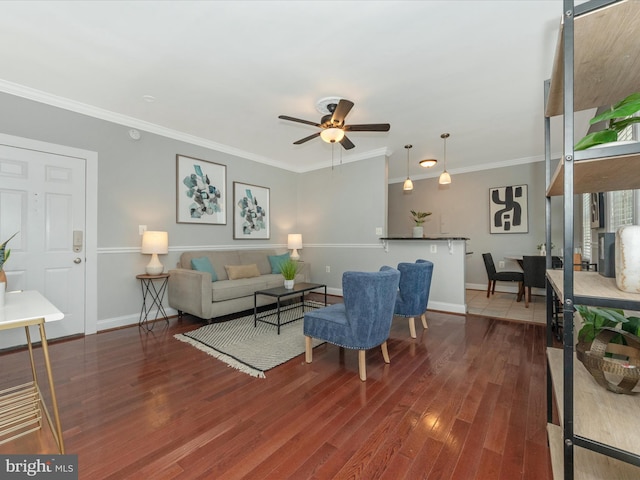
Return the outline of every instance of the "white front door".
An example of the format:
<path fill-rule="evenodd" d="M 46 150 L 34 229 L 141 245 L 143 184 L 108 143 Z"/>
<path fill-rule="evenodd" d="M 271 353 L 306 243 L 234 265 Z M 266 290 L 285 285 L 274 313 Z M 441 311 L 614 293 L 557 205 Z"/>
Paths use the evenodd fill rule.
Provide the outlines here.
<path fill-rule="evenodd" d="M 65 315 L 64 320 L 46 325 L 47 338 L 61 337 L 85 332 L 85 251 L 85 177 L 86 165 L 84 159 L 5 145 L 0 145 L 0 243 L 15 233 L 19 232 L 8 244 L 12 254 L 4 267 L 7 277 L 7 290 L 38 290 Z M 0 348 L 27 343 L 22 329 L 3 330 L 0 336 Z M 40 339 L 34 329 L 31 336 Z"/>

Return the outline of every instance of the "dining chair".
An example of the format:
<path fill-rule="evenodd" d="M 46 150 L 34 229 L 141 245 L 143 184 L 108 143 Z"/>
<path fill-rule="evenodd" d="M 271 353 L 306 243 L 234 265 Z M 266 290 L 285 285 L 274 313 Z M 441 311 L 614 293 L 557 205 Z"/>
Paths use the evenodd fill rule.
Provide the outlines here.
<path fill-rule="evenodd" d="M 344 303 L 335 304 L 304 313 L 303 330 L 305 337 L 305 363 L 312 363 L 312 338 L 317 338 L 341 347 L 358 350 L 359 377 L 361 381 L 366 381 L 366 350 L 381 345 L 384 362 L 390 363 L 387 346 L 387 342 L 391 326 L 400 277 L 400 272 L 392 267 L 384 266 L 377 272 L 362 272 L 348 271 L 343 273 L 342 284 Z"/>
<path fill-rule="evenodd" d="M 495 294 L 496 281 L 501 281 L 518 282 L 518 288 L 517 301 L 520 301 L 524 292 L 524 288 L 523 283 L 524 279 L 523 272 L 513 271 L 497 271 L 491 253 L 484 253 L 482 254 L 488 278 L 487 298 L 489 298 L 490 294 Z"/>
<path fill-rule="evenodd" d="M 525 306 L 527 309 L 531 300 L 531 291 L 532 287 L 539 288 L 546 288 L 546 257 L 542 256 L 525 256 L 523 258 L 523 284 L 526 291 L 525 294 Z"/>

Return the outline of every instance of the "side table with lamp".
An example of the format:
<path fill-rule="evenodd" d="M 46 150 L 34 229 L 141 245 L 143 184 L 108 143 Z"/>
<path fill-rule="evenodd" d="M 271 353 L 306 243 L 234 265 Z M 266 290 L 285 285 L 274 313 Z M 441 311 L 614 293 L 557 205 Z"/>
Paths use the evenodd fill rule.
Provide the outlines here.
<path fill-rule="evenodd" d="M 146 273 L 135 276 L 141 283 L 143 299 L 142 307 L 139 319 L 139 326 L 145 326 L 148 331 L 153 329 L 156 320 L 163 317 L 169 324 L 168 317 L 162 304 L 168 283 L 169 273 L 163 273 L 164 267 L 158 258 L 158 254 L 168 254 L 168 233 L 164 231 L 144 231 L 142 241 L 141 253 L 152 255 L 151 259 L 145 269 Z M 156 310 L 155 318 L 150 319 L 150 314 L 155 306 Z M 159 287 L 156 286 L 155 281 L 160 281 Z M 154 323 L 150 323 L 152 319 Z"/>

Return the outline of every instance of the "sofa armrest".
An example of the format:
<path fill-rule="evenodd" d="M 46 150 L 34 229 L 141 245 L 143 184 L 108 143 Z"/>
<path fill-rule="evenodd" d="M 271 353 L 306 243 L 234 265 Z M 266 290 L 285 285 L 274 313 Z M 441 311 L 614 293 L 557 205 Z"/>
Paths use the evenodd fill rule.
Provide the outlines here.
<path fill-rule="evenodd" d="M 168 271 L 170 275 L 168 283 L 168 297 L 169 305 L 177 310 L 191 314 L 204 319 L 211 318 L 212 302 L 212 298 L 211 277 L 209 273 L 186 269 L 179 269 L 181 268 Z"/>

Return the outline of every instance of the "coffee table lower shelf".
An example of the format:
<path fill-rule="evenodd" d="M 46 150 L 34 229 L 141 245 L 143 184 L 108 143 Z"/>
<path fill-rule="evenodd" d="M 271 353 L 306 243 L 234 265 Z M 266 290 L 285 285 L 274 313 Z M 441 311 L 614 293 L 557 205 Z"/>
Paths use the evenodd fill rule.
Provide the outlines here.
<path fill-rule="evenodd" d="M 283 286 L 263 290 L 259 290 L 254 293 L 254 327 L 257 327 L 258 321 L 272 325 L 277 326 L 277 333 L 279 336 L 281 326 L 288 324 L 303 318 L 304 316 L 305 303 L 304 298 L 306 293 L 315 290 L 324 288 L 324 304 L 327 305 L 327 288 L 325 284 L 305 283 L 294 284 L 293 289 L 287 289 Z M 269 296 L 276 298 L 277 304 L 276 322 L 266 320 L 270 317 L 273 317 L 273 314 L 259 316 L 257 309 L 257 295 Z M 295 296 L 300 295 L 300 300 L 301 316 L 281 322 L 281 312 L 295 308 L 298 308 L 298 304 L 284 309 L 281 306 L 281 300 L 286 298 Z"/>

